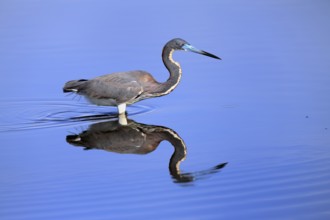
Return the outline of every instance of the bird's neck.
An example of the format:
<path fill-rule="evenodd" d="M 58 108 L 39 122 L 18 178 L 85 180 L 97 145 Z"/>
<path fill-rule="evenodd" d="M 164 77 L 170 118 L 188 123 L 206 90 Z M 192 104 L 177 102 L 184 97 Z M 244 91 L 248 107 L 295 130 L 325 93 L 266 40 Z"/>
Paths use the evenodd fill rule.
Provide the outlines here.
<path fill-rule="evenodd" d="M 166 140 L 170 142 L 173 146 L 174 147 L 174 151 L 170 159 L 169 165 L 169 169 L 172 176 L 175 177 L 175 178 L 180 176 L 180 165 L 183 160 L 185 160 L 186 156 L 186 152 L 187 152 L 185 143 L 184 142 L 178 134 L 177 134 L 172 130 L 168 129 L 167 139 Z"/>
<path fill-rule="evenodd" d="M 181 69 L 180 65 L 178 62 L 174 61 L 172 57 L 173 53 L 175 50 L 171 48 L 169 48 L 165 46 L 163 50 L 162 55 L 163 62 L 165 66 L 168 70 L 170 75 L 166 82 L 160 84 L 156 92 L 154 93 L 159 96 L 166 95 L 173 91 L 180 81 L 182 72 Z"/>
<path fill-rule="evenodd" d="M 162 141 L 169 141 L 174 148 L 174 151 L 170 159 L 169 164 L 169 169 L 172 176 L 176 178 L 176 177 L 180 177 L 180 165 L 183 160 L 185 160 L 186 156 L 187 150 L 186 146 L 183 140 L 176 132 L 171 129 L 164 127 L 158 126 L 154 128 L 152 128 L 152 132 L 151 132 L 154 137 L 155 140 L 159 140 L 156 142 L 160 143 Z"/>

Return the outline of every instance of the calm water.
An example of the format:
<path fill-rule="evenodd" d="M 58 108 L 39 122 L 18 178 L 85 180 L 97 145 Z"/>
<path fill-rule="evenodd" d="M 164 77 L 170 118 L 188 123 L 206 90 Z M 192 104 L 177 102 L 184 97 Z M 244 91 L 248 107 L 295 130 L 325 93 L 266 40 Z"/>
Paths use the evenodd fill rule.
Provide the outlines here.
<path fill-rule="evenodd" d="M 0 127 L 1 152 L 0 157 L 0 219 L 20 219 L 198 219 L 330 219 L 330 13 L 329 1 L 194 1 L 190 2 L 166 1 L 154 3 L 150 1 L 76 1 L 2 0 L 0 4 L 0 70 L 2 78 L 0 85 L 1 102 Z M 139 69 L 150 71 L 159 81 L 165 81 L 168 75 L 160 59 L 162 45 L 174 37 L 184 38 L 194 46 L 220 56 L 222 61 L 179 51 L 173 57 L 182 64 L 183 76 L 180 85 L 168 96 L 143 101 L 128 108 L 129 126 L 120 126 L 114 115 L 117 109 L 110 107 L 99 107 L 88 104 L 81 98 L 62 94 L 62 85 L 70 79 L 89 78 L 112 72 Z M 144 140 L 151 144 L 142 147 Z"/>

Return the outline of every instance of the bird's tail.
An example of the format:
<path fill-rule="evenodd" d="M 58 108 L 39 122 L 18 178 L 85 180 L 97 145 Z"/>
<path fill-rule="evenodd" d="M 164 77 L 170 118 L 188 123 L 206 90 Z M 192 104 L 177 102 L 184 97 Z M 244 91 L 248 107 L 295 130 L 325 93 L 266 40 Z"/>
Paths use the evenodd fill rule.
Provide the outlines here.
<path fill-rule="evenodd" d="M 69 92 L 78 92 L 82 89 L 84 85 L 88 80 L 84 79 L 79 79 L 81 80 L 75 80 L 69 81 L 64 85 L 63 90 L 64 93 Z"/>

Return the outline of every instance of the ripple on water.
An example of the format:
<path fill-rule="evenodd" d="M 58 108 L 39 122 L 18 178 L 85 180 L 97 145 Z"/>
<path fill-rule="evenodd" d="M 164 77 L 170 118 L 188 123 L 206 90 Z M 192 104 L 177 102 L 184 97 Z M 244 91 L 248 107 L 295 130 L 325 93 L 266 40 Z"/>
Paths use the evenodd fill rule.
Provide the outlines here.
<path fill-rule="evenodd" d="M 80 122 L 98 120 L 107 120 L 117 118 L 117 108 L 109 106 L 97 106 L 82 102 L 55 100 L 48 101 L 44 100 L 2 100 L 0 104 L 1 111 L 0 118 L 0 132 L 27 130 L 64 126 L 68 126 Z M 142 105 L 134 105 L 128 106 L 127 110 L 130 116 L 144 113 L 152 111 L 153 107 Z"/>

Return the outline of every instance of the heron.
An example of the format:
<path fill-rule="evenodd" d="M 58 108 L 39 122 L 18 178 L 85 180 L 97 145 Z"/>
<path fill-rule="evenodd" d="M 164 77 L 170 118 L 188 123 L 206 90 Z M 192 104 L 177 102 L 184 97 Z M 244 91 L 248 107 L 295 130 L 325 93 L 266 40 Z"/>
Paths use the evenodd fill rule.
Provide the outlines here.
<path fill-rule="evenodd" d="M 127 125 L 122 125 L 119 120 L 115 121 L 111 120 L 96 123 L 89 126 L 88 129 L 78 134 L 71 134 L 66 136 L 66 141 L 73 146 L 84 147 L 84 150 L 90 150 L 94 149 L 123 154 L 135 154 L 144 155 L 152 152 L 157 149 L 161 142 L 167 141 L 175 148 L 169 160 L 169 165 L 168 167 L 171 175 L 176 183 L 191 182 L 213 174 L 221 170 L 228 163 L 222 163 L 204 170 L 191 172 L 182 172 L 180 165 L 185 160 L 187 153 L 187 147 L 183 139 L 173 130 L 167 127 L 155 125 L 151 125 L 139 123 L 133 120 L 127 119 Z"/>
<path fill-rule="evenodd" d="M 179 63 L 173 60 L 172 56 L 174 51 L 180 50 L 193 52 L 213 58 L 221 60 L 221 58 L 202 50 L 197 49 L 186 41 L 180 38 L 176 38 L 167 42 L 163 48 L 162 53 L 162 59 L 165 66 L 169 72 L 169 77 L 165 82 L 161 83 L 159 82 L 148 72 L 139 70 L 123 72 L 119 72 L 103 75 L 89 80 L 85 79 L 73 80 L 69 81 L 64 85 L 63 90 L 64 93 L 75 93 L 84 96 L 87 100 L 93 104 L 105 106 L 117 106 L 119 115 L 126 114 L 126 106 L 145 99 L 163 96 L 168 94 L 174 90 L 180 81 L 182 73 L 181 67 Z"/>

